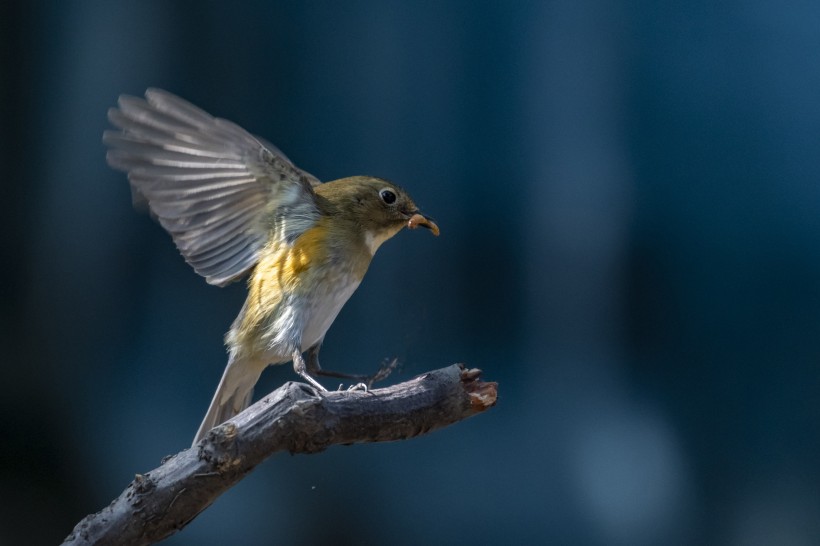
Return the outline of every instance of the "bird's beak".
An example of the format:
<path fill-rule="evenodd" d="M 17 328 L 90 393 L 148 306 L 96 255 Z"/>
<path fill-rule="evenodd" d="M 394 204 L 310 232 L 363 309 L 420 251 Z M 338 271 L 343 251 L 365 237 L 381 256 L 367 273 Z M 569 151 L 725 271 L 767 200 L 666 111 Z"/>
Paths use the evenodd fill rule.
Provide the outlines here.
<path fill-rule="evenodd" d="M 435 222 L 430 218 L 418 212 L 414 212 L 410 217 L 407 224 L 409 229 L 414 229 L 420 226 L 431 230 L 434 236 L 438 236 L 440 232 L 439 228 Z"/>

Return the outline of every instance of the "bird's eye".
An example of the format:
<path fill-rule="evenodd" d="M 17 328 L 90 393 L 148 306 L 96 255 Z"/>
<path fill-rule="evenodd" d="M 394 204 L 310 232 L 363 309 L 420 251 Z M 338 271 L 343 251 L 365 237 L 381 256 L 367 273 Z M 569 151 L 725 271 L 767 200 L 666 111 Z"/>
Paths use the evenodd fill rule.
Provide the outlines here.
<path fill-rule="evenodd" d="M 389 205 L 395 203 L 397 197 L 395 193 L 389 189 L 382 189 L 379 193 L 381 199 L 385 203 Z"/>

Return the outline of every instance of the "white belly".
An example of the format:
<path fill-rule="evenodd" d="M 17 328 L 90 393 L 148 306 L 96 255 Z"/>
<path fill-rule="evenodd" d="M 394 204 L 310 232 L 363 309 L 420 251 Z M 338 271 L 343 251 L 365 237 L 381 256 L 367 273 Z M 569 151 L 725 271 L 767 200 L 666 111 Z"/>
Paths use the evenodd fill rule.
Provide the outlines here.
<path fill-rule="evenodd" d="M 334 290 L 327 290 L 325 286 L 320 286 L 315 292 L 291 298 L 281 303 L 274 320 L 269 323 L 264 336 L 266 349 L 264 359 L 267 364 L 277 364 L 291 360 L 293 351 L 297 348 L 304 352 L 322 339 L 344 305 L 359 285 L 359 281 L 350 275 L 348 282 L 336 285 Z"/>
<path fill-rule="evenodd" d="M 318 301 L 313 302 L 313 309 L 306 321 L 302 335 L 302 351 L 306 350 L 314 345 L 322 339 L 344 305 L 359 285 L 358 281 L 348 283 L 344 288 L 340 290 L 334 295 L 327 295 L 318 299 Z"/>

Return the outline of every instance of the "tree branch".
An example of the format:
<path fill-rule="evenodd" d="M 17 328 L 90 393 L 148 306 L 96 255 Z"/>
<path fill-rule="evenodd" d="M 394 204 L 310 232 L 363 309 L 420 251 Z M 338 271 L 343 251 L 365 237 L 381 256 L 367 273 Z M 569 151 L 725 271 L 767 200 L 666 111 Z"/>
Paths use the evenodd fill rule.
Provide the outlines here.
<path fill-rule="evenodd" d="M 313 453 L 321 451 L 332 445 L 407 439 L 457 422 L 493 406 L 497 395 L 497 384 L 479 381 L 480 370 L 465 370 L 462 366 L 455 365 L 427 373 L 403 383 L 367 392 L 355 391 L 329 392 L 320 396 L 310 387 L 301 383 L 287 383 L 232 419 L 212 430 L 202 442 L 165 460 L 161 466 L 145 474 L 138 474 L 122 494 L 104 509 L 83 519 L 66 539 L 63 545 L 115 544 L 124 545 L 150 544 L 163 539 L 183 528 L 220 495 L 239 481 L 259 464 L 276 452 Z"/>

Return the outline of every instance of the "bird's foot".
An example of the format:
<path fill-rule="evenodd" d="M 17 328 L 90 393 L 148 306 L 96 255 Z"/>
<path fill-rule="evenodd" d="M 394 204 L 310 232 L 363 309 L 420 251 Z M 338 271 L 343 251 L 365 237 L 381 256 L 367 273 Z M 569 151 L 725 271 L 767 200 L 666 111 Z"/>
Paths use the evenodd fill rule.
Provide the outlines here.
<path fill-rule="evenodd" d="M 364 382 L 367 388 L 371 388 L 373 384 L 385 380 L 398 366 L 399 362 L 397 358 L 389 360 L 386 359 L 380 368 L 373 375 L 366 377 Z"/>
<path fill-rule="evenodd" d="M 367 384 L 363 383 L 364 382 L 360 382 L 349 386 L 347 389 L 343 389 L 348 392 L 360 391 L 365 393 L 372 394 Z M 338 390 L 342 392 L 343 388 L 343 384 L 340 384 Z"/>

